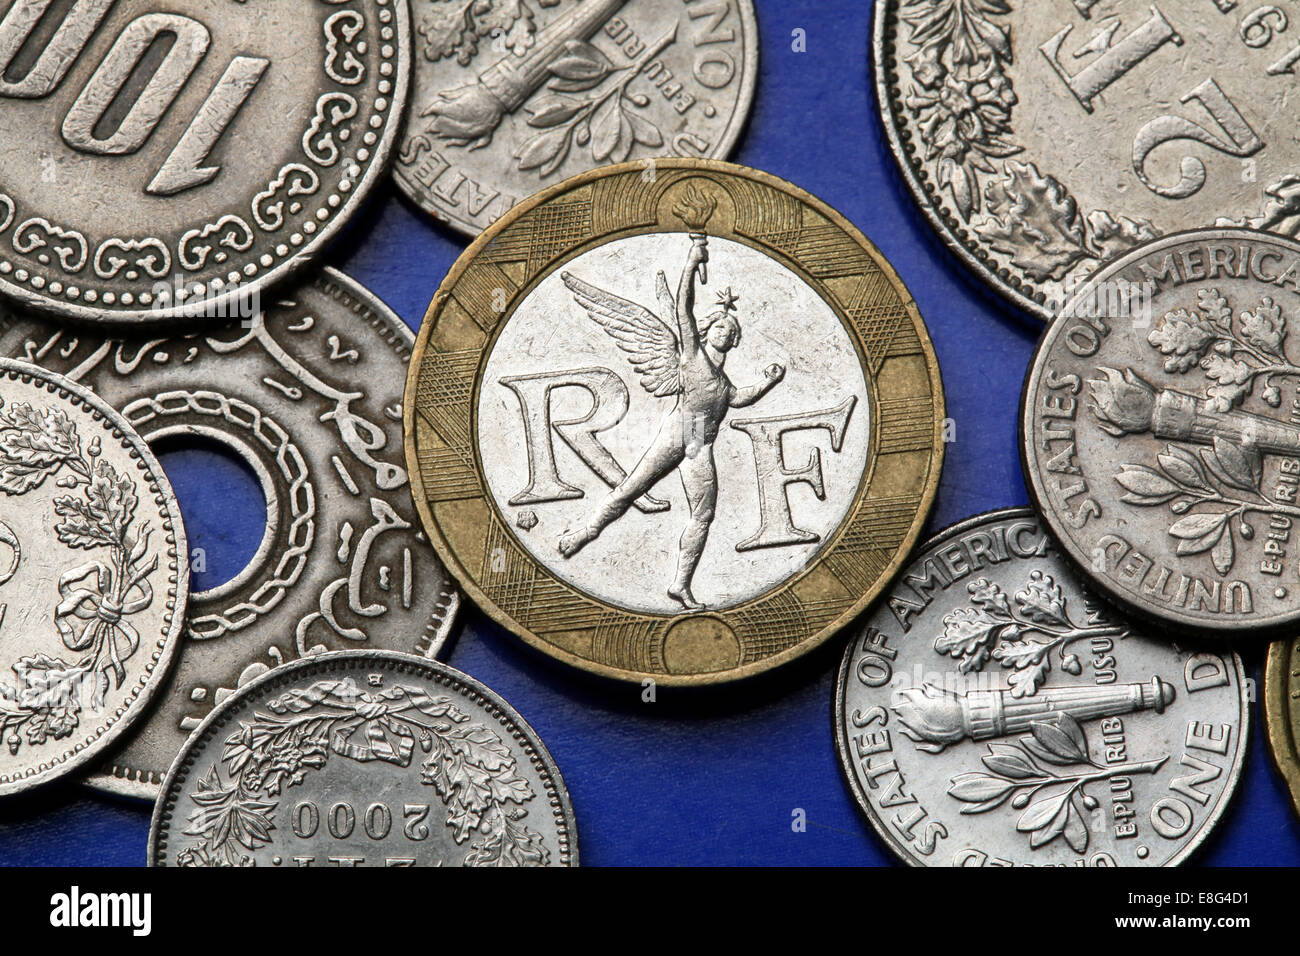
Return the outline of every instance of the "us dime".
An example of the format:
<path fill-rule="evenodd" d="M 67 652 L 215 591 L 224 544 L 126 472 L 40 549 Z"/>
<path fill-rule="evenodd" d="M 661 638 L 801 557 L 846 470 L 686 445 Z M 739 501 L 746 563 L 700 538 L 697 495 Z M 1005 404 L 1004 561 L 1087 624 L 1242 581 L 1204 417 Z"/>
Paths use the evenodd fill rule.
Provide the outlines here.
<path fill-rule="evenodd" d="M 281 0 L 273 4 L 83 0 L 51 6 L 50 0 L 11 0 L 0 15 L 0 137 L 6 145 L 0 165 L 0 291 L 27 305 L 88 321 L 138 323 L 200 314 L 233 317 L 262 290 L 308 262 L 352 215 L 384 169 L 404 111 L 409 69 L 409 12 L 407 0 Z"/>
<path fill-rule="evenodd" d="M 258 679 L 209 715 L 185 745 L 168 774 L 153 815 L 148 862 L 156 866 L 572 866 L 578 863 L 577 835 L 568 791 L 543 743 L 509 704 L 477 681 L 446 666 L 397 652 L 334 652 L 288 665 Z"/>
<path fill-rule="evenodd" d="M 91 777 L 97 786 L 120 793 L 153 797 L 174 755 L 205 714 L 242 685 L 279 663 L 333 649 L 372 647 L 436 656 L 452 625 L 458 594 L 419 527 L 401 458 L 401 389 L 413 339 L 408 327 L 373 295 L 343 274 L 328 269 L 246 321 L 186 336 L 114 339 L 31 320 L 0 320 L 0 353 L 46 364 L 83 384 L 116 407 L 148 441 L 184 440 L 217 443 L 246 463 L 258 477 L 266 505 L 266 527 L 257 551 L 236 577 L 216 587 L 192 594 L 185 624 L 186 647 L 158 704 L 133 738 Z"/>
<path fill-rule="evenodd" d="M 490 0 L 472 4 L 411 0 L 416 36 L 411 118 L 394 172 L 399 187 L 425 211 L 467 234 L 474 236 L 523 198 L 570 175 L 608 163 L 639 159 L 648 170 L 659 156 L 722 157 L 729 153 L 747 118 L 757 73 L 758 37 L 752 0 Z"/>
<path fill-rule="evenodd" d="M 1266 733 L 1275 765 L 1286 783 L 1296 812 L 1300 814 L 1300 640 L 1292 638 L 1276 641 L 1270 646 L 1266 662 L 1263 695 L 1263 709 Z"/>
<path fill-rule="evenodd" d="M 150 700 L 158 695 L 179 645 L 189 581 L 184 530 L 174 494 L 156 459 L 128 422 L 101 399 L 67 379 L 31 365 L 0 359 L 0 606 L 0 667 L 0 795 L 21 791 L 65 775 L 102 758 L 106 750 L 129 729 L 136 727 Z"/>
<path fill-rule="evenodd" d="M 998 293 L 1044 320 L 1054 314 L 1080 281 L 1145 240 L 1191 228 L 1234 225 L 1294 235 L 1300 224 L 1300 131 L 1288 118 L 1300 56 L 1296 9 L 1286 4 L 1151 0 L 1026 0 L 974 4 L 967 0 L 884 0 L 876 6 L 875 51 L 877 93 L 891 145 L 911 192 L 948 247 Z"/>
<path fill-rule="evenodd" d="M 1052 539 L 1029 509 L 1008 509 L 961 521 L 921 547 L 848 647 L 837 679 L 835 718 L 837 750 L 852 791 L 878 834 L 907 864 L 934 866 L 1156 866 L 1180 864 L 1205 839 L 1221 816 L 1238 780 L 1246 748 L 1248 709 L 1241 662 L 1234 653 L 1148 635 L 1091 595 L 1053 548 Z"/>
<path fill-rule="evenodd" d="M 584 173 L 514 208 L 462 255 L 433 301 L 416 344 L 404 405 L 407 455 L 417 507 L 446 565 L 487 612 L 545 653 L 606 676 L 680 684 L 725 681 L 773 667 L 822 642 L 877 593 L 915 540 L 933 498 L 942 456 L 943 399 L 936 360 L 925 327 L 909 295 L 880 253 L 836 212 L 795 187 L 756 171 L 713 161 L 663 161 L 651 180 L 636 163 Z"/>
<path fill-rule="evenodd" d="M 1300 517 L 1300 367 L 1292 334 L 1300 304 L 1300 244 L 1285 238 L 1244 230 L 1207 230 L 1161 239 L 1117 260 L 1079 289 L 1041 339 L 1026 380 L 1022 404 L 1022 454 L 1029 493 L 1065 551 L 1105 593 L 1133 609 L 1166 622 L 1224 632 L 1293 624 L 1300 619 L 1300 564 L 1294 551 L 1292 526 Z"/>

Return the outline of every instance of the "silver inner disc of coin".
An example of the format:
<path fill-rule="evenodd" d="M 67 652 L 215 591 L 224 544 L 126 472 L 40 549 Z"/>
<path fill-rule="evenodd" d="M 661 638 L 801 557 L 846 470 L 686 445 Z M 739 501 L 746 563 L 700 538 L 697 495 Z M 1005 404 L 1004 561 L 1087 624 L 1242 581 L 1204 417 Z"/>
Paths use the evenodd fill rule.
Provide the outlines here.
<path fill-rule="evenodd" d="M 327 269 L 314 281 L 294 288 L 250 320 L 183 337 L 114 340 L 31 320 L 0 321 L 0 354 L 32 358 L 67 374 L 119 408 L 147 440 L 202 439 L 218 443 L 250 466 L 261 482 L 267 508 L 266 530 L 254 556 L 230 581 L 192 596 L 186 621 L 186 644 L 162 703 L 93 783 L 114 792 L 152 797 L 176 751 L 205 714 L 239 687 L 277 664 L 326 650 L 371 646 L 436 656 L 451 629 L 459 595 L 418 525 L 402 460 L 400 400 L 413 337 L 408 327 L 373 295 L 343 274 Z"/>
<path fill-rule="evenodd" d="M 691 585 L 695 598 L 709 608 L 734 607 L 767 592 L 803 570 L 835 536 L 867 472 L 872 415 L 863 364 L 838 314 L 805 280 L 771 257 L 734 240 L 709 237 L 708 286 L 698 287 L 695 315 L 706 323 L 719 316 L 739 330 L 739 341 L 725 346 L 725 375 L 737 388 L 763 382 L 772 364 L 784 368 L 784 377 L 751 406 L 729 410 L 713 444 L 691 442 L 692 431 L 707 426 L 687 420 L 687 401 L 675 390 L 653 395 L 624 345 L 636 336 L 598 324 L 565 281 L 567 276 L 654 312 L 669 335 L 677 319 L 658 294 L 659 270 L 673 291 L 691 242 L 684 232 L 622 237 L 581 254 L 547 276 L 519 302 L 490 348 L 477 405 L 475 439 L 492 500 L 521 546 L 546 568 L 584 593 L 621 608 L 652 614 L 680 613 L 682 605 L 667 594 L 679 561 L 680 539 L 700 505 L 691 496 L 713 497 L 712 520 Z M 602 529 L 598 538 L 567 558 L 559 549 L 560 537 L 591 522 L 621 477 L 603 462 L 602 448 L 622 474 L 650 468 L 659 449 L 685 442 L 685 470 L 669 468 L 650 485 L 647 495 Z M 792 470 L 818 465 L 821 495 L 808 482 L 790 482 L 764 503 L 760 496 L 775 487 L 755 480 L 759 471 L 774 461 L 763 454 L 772 439 L 780 445 L 782 463 Z M 788 518 L 802 538 L 792 542 L 777 529 Z M 673 376 L 679 359 L 673 354 L 662 361 Z M 821 411 L 815 422 L 800 416 Z"/>
<path fill-rule="evenodd" d="M 974 517 L 948 529 L 921 548 L 848 646 L 839 674 L 834 707 L 837 748 L 853 793 L 879 835 L 906 863 L 928 866 L 1152 866 L 1180 864 L 1209 835 L 1235 789 L 1246 751 L 1248 707 L 1240 658 L 1218 647 L 1149 636 L 1087 591 L 1029 509 L 1013 509 Z"/>
<path fill-rule="evenodd" d="M 415 51 L 411 118 L 393 173 L 400 188 L 424 210 L 467 234 L 476 235 L 520 200 L 567 177 L 607 163 L 642 159 L 650 170 L 655 156 L 722 158 L 730 152 L 748 115 L 757 73 L 758 34 L 751 0 L 722 0 L 702 7 L 649 0 L 526 0 L 469 6 L 430 0 L 413 0 Z"/>
<path fill-rule="evenodd" d="M 446 666 L 395 652 L 337 652 L 288 665 L 256 681 L 211 714 L 189 740 L 168 774 L 151 825 L 149 863 L 162 866 L 566 866 L 578 863 L 577 833 L 568 792 L 543 743 L 510 705 L 480 683 Z"/>

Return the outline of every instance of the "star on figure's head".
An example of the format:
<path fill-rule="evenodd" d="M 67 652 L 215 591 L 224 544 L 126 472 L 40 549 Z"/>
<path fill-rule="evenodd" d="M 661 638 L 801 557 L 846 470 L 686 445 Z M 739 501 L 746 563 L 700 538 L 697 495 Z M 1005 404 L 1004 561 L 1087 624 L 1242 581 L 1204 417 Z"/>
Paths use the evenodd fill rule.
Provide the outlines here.
<path fill-rule="evenodd" d="M 736 304 L 738 301 L 738 296 L 733 293 L 730 287 L 717 293 L 717 304 L 725 311 L 732 312 L 737 310 Z"/>

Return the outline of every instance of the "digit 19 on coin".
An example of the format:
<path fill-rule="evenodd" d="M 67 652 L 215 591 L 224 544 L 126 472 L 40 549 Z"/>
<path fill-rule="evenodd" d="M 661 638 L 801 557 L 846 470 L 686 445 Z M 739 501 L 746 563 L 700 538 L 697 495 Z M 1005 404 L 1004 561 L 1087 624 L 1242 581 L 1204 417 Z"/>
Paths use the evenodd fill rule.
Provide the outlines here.
<path fill-rule="evenodd" d="M 254 8 L 181 2 L 164 11 L 148 0 L 14 0 L 0 18 L 0 135 L 9 146 L 1 167 L 0 232 L 8 247 L 0 256 L 0 290 L 34 306 L 81 318 L 123 321 L 166 318 L 188 310 L 227 316 L 229 307 L 298 264 L 345 221 L 383 165 L 405 102 L 408 18 L 406 0 L 351 0 L 345 3 L 286 2 Z"/>

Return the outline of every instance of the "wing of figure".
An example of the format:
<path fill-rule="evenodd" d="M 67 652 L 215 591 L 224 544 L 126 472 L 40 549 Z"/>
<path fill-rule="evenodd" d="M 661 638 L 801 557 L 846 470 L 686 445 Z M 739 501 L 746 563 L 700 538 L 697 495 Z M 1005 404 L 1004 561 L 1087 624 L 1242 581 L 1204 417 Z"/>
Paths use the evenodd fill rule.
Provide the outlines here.
<path fill-rule="evenodd" d="M 676 337 L 668 325 L 646 308 L 589 284 L 566 272 L 561 272 L 561 279 L 593 321 L 600 325 L 627 355 L 634 369 L 639 373 L 642 386 L 654 396 L 661 397 L 681 392 L 680 351 Z"/>

